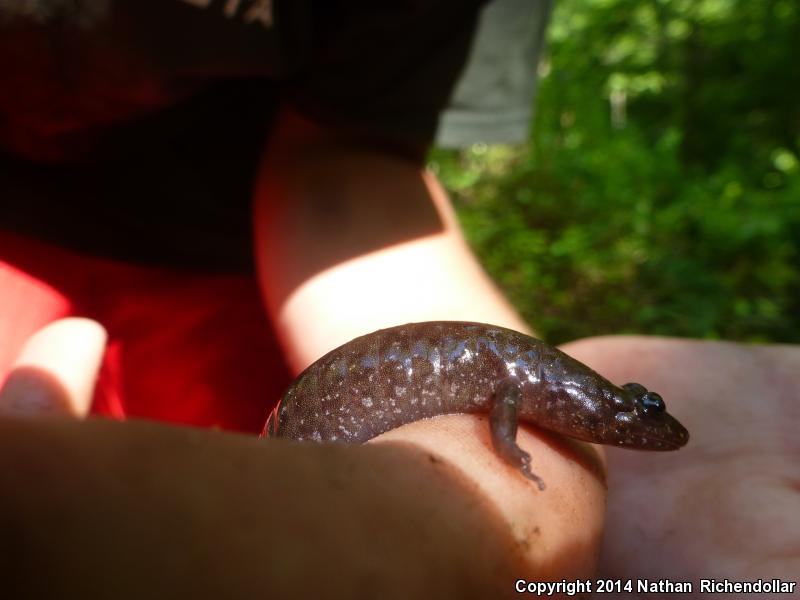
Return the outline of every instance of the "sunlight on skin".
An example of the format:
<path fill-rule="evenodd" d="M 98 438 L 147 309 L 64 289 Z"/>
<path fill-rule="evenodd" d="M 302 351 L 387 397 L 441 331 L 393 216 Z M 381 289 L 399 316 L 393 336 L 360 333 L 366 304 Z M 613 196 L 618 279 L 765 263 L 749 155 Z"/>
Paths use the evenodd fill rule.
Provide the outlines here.
<path fill-rule="evenodd" d="M 452 245 L 459 243 L 446 234 L 431 236 L 385 249 L 351 260 L 311 277 L 291 294 L 278 313 L 278 324 L 284 335 L 289 337 L 287 347 L 296 350 L 288 358 L 293 368 L 298 372 L 325 353 L 358 336 L 383 328 L 411 322 L 438 320 L 465 320 L 491 323 L 523 331 L 527 329 L 511 309 L 499 316 L 493 286 L 476 263 L 465 263 L 461 255 L 452 251 Z M 453 295 L 449 290 L 474 286 L 474 281 L 483 281 L 487 293 Z M 308 327 L 297 327 L 296 323 L 308 323 Z M 312 346 L 306 342 L 309 338 L 316 340 Z M 324 329 L 313 324 L 325 323 Z M 287 328 L 286 323 L 296 324 Z"/>
<path fill-rule="evenodd" d="M 434 175 L 415 161 L 376 149 L 362 139 L 345 137 L 318 127 L 290 109 L 284 109 L 263 161 L 255 190 L 254 217 L 257 269 L 263 295 L 291 366 L 296 373 L 332 349 L 360 335 L 383 328 L 404 323 L 447 319 L 489 322 L 525 332 L 530 331 L 480 265 L 462 235 L 446 193 Z"/>
<path fill-rule="evenodd" d="M 0 393 L 0 414 L 13 415 L 65 414 L 77 417 L 86 417 L 90 408 L 95 384 L 104 353 L 107 335 L 103 327 L 94 321 L 82 318 L 66 318 L 54 322 L 42 328 L 29 338 L 13 363 L 7 379 Z"/>

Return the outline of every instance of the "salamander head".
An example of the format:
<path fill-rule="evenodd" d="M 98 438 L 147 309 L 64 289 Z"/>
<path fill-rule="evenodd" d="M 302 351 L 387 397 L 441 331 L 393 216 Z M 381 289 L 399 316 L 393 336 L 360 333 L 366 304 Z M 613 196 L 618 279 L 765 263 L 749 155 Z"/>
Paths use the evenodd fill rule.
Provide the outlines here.
<path fill-rule="evenodd" d="M 625 447 L 652 450 L 675 450 L 685 445 L 689 438 L 688 431 L 673 417 L 667 413 L 665 403 L 659 394 L 648 390 L 638 383 L 629 383 L 622 386 L 614 398 L 616 413 L 614 417 L 613 440 L 606 442 Z"/>

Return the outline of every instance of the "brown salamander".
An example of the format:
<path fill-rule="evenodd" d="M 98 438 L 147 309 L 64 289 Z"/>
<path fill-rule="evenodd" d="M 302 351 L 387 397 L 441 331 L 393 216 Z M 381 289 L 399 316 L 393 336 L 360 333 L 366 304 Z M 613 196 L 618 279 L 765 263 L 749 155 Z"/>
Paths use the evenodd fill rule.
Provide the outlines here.
<path fill-rule="evenodd" d="M 618 387 L 585 365 L 540 340 L 506 328 L 473 322 L 435 321 L 402 325 L 363 335 L 335 349 L 308 367 L 291 385 L 267 421 L 265 435 L 304 440 L 360 443 L 407 423 L 443 414 L 460 413 L 488 413 L 493 444 L 498 454 L 544 490 L 544 482 L 530 470 L 530 456 L 515 443 L 519 420 L 557 433 L 590 442 L 651 450 L 675 450 L 685 445 L 690 437 L 686 429 L 668 413 L 662 397 L 633 382 Z"/>

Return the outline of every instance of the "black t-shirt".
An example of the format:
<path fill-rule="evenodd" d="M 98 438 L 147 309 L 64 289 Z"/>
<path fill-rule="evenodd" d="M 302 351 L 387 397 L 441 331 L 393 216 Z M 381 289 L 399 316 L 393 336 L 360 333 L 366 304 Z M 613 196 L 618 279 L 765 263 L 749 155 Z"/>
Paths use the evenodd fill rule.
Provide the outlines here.
<path fill-rule="evenodd" d="M 126 259 L 207 269 L 243 270 L 251 268 L 250 205 L 254 170 L 278 101 L 288 101 L 319 122 L 396 142 L 426 144 L 432 140 L 440 113 L 467 58 L 481 3 L 476 0 L 407 0 L 398 2 L 265 0 L 98 0 L 81 3 L 54 0 L 52 11 L 0 19 L 0 228 L 41 237 L 85 251 Z M 84 4 L 90 8 L 79 14 L 73 8 Z"/>

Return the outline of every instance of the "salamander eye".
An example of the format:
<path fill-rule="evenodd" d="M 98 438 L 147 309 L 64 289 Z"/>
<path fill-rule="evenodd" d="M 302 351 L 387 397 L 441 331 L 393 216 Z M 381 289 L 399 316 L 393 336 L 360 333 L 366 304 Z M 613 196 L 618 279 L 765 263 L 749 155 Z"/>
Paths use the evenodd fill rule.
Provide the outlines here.
<path fill-rule="evenodd" d="M 640 401 L 646 415 L 656 415 L 665 412 L 666 408 L 665 403 L 660 395 L 654 392 L 647 392 L 641 397 Z"/>
<path fill-rule="evenodd" d="M 636 398 L 637 397 L 641 396 L 647 392 L 646 388 L 640 384 L 636 383 L 625 383 L 622 387 L 633 394 Z"/>

